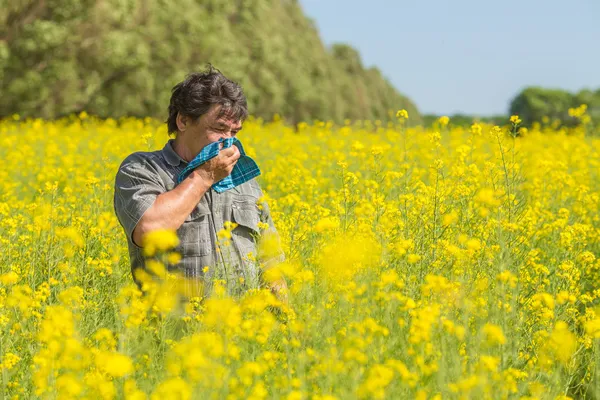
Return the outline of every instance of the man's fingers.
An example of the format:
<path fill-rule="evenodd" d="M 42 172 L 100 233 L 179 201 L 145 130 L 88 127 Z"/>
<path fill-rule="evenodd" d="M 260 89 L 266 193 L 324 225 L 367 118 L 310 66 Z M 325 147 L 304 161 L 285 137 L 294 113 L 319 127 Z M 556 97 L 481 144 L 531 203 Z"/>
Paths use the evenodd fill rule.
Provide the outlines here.
<path fill-rule="evenodd" d="M 233 155 L 234 159 L 236 160 L 240 158 L 241 157 L 241 153 L 240 153 L 238 148 L 236 147 L 238 146 L 232 146 L 235 150 L 233 151 L 235 151 Z"/>
<path fill-rule="evenodd" d="M 236 146 L 232 146 L 232 147 L 227 148 L 220 151 L 220 154 L 227 157 L 231 157 L 235 152 L 234 147 Z"/>
<path fill-rule="evenodd" d="M 228 157 L 237 156 L 235 157 L 239 158 L 240 154 L 238 147 L 234 145 L 235 146 L 228 147 L 230 148 L 223 149 L 219 152 L 224 156 Z"/>
<path fill-rule="evenodd" d="M 230 150 L 226 155 L 229 159 L 231 161 L 235 161 L 239 159 L 241 155 L 237 146 L 231 146 L 233 147 L 227 149 L 225 150 Z"/>

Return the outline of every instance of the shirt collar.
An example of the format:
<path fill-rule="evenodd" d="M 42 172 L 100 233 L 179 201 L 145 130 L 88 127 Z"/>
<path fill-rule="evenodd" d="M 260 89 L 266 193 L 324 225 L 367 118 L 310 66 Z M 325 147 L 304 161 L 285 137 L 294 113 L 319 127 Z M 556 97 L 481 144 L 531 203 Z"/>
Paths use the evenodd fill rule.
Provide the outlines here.
<path fill-rule="evenodd" d="M 169 139 L 162 150 L 162 154 L 169 165 L 174 166 L 179 166 L 181 162 L 187 164 L 187 161 L 183 160 L 175 151 L 173 147 L 174 139 Z"/>

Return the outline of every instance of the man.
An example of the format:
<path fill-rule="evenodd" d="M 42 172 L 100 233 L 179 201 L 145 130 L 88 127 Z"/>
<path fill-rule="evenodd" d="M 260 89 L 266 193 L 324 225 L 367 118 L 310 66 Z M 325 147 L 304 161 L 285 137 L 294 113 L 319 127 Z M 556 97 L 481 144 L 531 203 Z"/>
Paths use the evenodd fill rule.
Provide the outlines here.
<path fill-rule="evenodd" d="M 237 146 L 222 148 L 216 156 L 198 167 L 177 185 L 178 176 L 188 164 L 205 146 L 223 139 L 235 137 L 242 128 L 242 124 L 248 114 L 246 98 L 240 86 L 209 65 L 208 71 L 192 74 L 173 88 L 169 106 L 168 131 L 176 135 L 160 151 L 132 153 L 122 163 L 115 178 L 114 209 L 127 237 L 132 271 L 137 284 L 141 287 L 141 283 L 135 278 L 135 269 L 145 267 L 142 251 L 144 234 L 159 229 L 175 230 L 180 241 L 177 251 L 183 256 L 176 267 L 187 279 L 186 293 L 191 296 L 200 293 L 209 297 L 214 279 L 225 279 L 229 294 L 238 295 L 251 288 L 262 286 L 259 261 L 267 264 L 284 261 L 283 251 L 271 260 L 257 260 L 257 236 L 264 232 L 262 227 L 269 226 L 265 231 L 277 234 L 266 202 L 258 203 L 263 194 L 258 182 L 254 179 L 220 193 L 212 189 L 213 185 L 231 174 L 241 154 Z M 226 220 L 238 224 L 231 232 L 231 243 L 225 246 L 219 238 L 219 233 L 226 225 Z M 285 280 L 281 279 L 267 284 L 273 293 L 284 299 L 287 288 Z"/>

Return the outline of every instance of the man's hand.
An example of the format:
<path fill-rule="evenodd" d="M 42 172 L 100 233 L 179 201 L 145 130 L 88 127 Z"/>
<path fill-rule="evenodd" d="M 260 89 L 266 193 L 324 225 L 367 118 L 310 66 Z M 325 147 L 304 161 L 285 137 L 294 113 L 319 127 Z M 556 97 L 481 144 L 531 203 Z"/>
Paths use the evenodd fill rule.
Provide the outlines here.
<path fill-rule="evenodd" d="M 221 150 L 218 155 L 195 169 L 204 180 L 210 183 L 210 186 L 230 175 L 237 161 L 241 155 L 237 146 L 234 146 Z"/>
<path fill-rule="evenodd" d="M 267 286 L 273 295 L 286 306 L 288 306 L 288 289 L 287 284 L 284 278 L 281 278 L 267 284 Z"/>

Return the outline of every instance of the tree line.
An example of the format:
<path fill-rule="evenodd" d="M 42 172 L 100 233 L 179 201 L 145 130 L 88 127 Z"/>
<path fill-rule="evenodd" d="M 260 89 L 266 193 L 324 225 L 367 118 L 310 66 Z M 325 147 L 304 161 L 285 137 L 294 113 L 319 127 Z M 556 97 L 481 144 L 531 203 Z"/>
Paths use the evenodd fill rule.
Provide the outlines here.
<path fill-rule="evenodd" d="M 172 87 L 189 73 L 203 68 L 210 62 L 227 76 L 241 84 L 247 96 L 251 115 L 270 119 L 277 113 L 291 123 L 316 119 L 342 121 L 346 119 L 390 120 L 398 109 L 408 109 L 412 122 L 419 123 L 420 116 L 414 104 L 395 89 L 377 68 L 365 68 L 357 51 L 348 45 L 338 44 L 328 48 L 323 44 L 313 21 L 306 17 L 296 0 L 177 0 L 0 0 L 0 118 L 17 113 L 23 116 L 54 118 L 83 111 L 102 117 L 149 116 L 165 118 Z"/>
<path fill-rule="evenodd" d="M 583 104 L 587 105 L 587 113 L 591 119 L 591 123 L 598 124 L 600 121 L 600 89 L 595 91 L 589 90 L 584 90 L 574 93 L 559 89 L 552 89 L 537 87 L 528 87 L 521 91 L 510 103 L 509 112 L 512 115 L 518 114 L 525 125 L 530 125 L 536 122 L 540 123 L 545 121 L 550 122 L 559 121 L 561 125 L 570 126 L 575 125 L 579 123 L 579 119 L 574 116 L 568 111 L 577 108 Z"/>
<path fill-rule="evenodd" d="M 522 126 L 530 126 L 535 123 L 546 124 L 559 124 L 563 126 L 573 126 L 581 122 L 580 116 L 574 116 L 572 111 L 585 104 L 587 107 L 585 111 L 593 125 L 600 125 L 600 89 L 595 91 L 589 90 L 584 90 L 574 93 L 559 89 L 535 87 L 527 87 L 518 93 L 510 102 L 507 115 L 476 116 L 465 114 L 455 114 L 449 116 L 452 124 L 458 126 L 467 126 L 475 122 L 489 123 L 495 125 L 507 125 L 510 115 L 518 115 L 522 121 Z M 433 114 L 424 114 L 422 118 L 424 126 L 430 126 L 438 120 L 441 115 Z"/>

